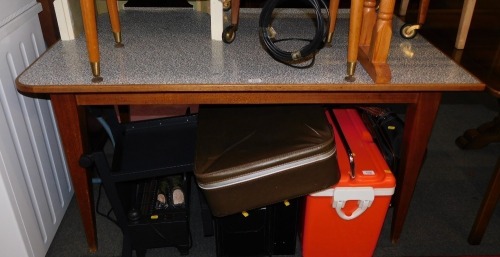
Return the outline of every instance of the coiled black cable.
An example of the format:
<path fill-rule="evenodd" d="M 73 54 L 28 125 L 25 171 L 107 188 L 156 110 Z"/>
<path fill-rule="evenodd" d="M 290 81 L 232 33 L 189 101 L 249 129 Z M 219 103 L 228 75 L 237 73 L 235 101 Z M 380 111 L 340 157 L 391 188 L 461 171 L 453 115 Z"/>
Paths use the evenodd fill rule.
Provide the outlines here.
<path fill-rule="evenodd" d="M 278 4 L 286 0 L 267 0 L 260 14 L 259 24 L 261 40 L 271 56 L 277 60 L 286 64 L 305 60 L 313 58 L 313 62 L 315 53 L 324 46 L 328 31 L 328 26 L 330 17 L 327 4 L 322 0 L 304 0 L 311 4 L 315 11 L 316 19 L 316 30 L 315 35 L 312 40 L 308 39 L 288 39 L 274 40 L 274 30 L 271 26 L 272 14 Z M 296 51 L 291 52 L 280 49 L 275 43 L 285 40 L 296 40 L 307 41 L 310 43 Z M 321 7 L 323 6 L 326 11 L 326 16 L 322 14 Z"/>

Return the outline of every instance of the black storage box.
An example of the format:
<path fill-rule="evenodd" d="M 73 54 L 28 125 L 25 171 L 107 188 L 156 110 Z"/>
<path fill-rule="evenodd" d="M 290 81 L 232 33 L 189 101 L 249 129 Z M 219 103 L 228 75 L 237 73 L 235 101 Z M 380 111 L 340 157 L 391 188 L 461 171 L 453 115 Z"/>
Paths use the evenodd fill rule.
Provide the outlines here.
<path fill-rule="evenodd" d="M 134 210 L 137 210 L 139 216 L 133 215 L 129 212 L 129 220 L 128 225 L 133 243 L 145 248 L 153 248 L 169 246 L 176 246 L 183 255 L 188 254 L 188 251 L 191 246 L 190 238 L 189 217 L 190 181 L 188 174 L 179 175 L 150 179 L 144 181 L 137 184 L 135 194 L 137 197 Z M 167 193 L 166 198 L 167 205 L 163 206 L 159 206 L 158 195 L 162 191 L 161 186 L 166 180 L 180 176 L 182 179 L 179 185 L 184 195 L 184 200 L 182 204 L 173 205 L 172 196 Z M 169 191 L 173 188 L 169 185 Z"/>
<path fill-rule="evenodd" d="M 240 213 L 217 218 L 215 220 L 216 251 L 218 257 L 235 256 L 259 256 L 282 255 L 291 255 L 295 254 L 299 211 L 301 204 L 301 198 L 298 198 L 255 209 L 245 212 L 246 216 Z"/>

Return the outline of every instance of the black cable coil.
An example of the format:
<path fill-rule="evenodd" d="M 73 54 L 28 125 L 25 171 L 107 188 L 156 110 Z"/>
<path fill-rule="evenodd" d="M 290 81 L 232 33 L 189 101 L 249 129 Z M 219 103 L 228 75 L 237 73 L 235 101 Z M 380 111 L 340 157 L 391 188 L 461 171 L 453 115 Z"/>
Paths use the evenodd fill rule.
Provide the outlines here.
<path fill-rule="evenodd" d="M 279 61 L 289 65 L 293 63 L 313 58 L 313 62 L 315 53 L 324 46 L 328 31 L 328 26 L 330 17 L 327 4 L 322 0 L 303 0 L 311 4 L 314 9 L 316 17 L 316 28 L 315 35 L 312 40 L 310 39 L 296 39 L 298 38 L 275 40 L 274 37 L 274 30 L 271 26 L 272 16 L 273 11 L 279 3 L 287 0 L 267 0 L 261 12 L 259 22 L 260 33 L 261 39 L 269 54 L 274 58 Z M 279 48 L 275 43 L 287 40 L 297 40 L 310 42 L 299 50 L 291 52 L 285 51 Z M 326 15 L 322 14 L 321 7 L 324 7 L 326 11 Z M 313 64 L 305 67 L 309 67 Z"/>

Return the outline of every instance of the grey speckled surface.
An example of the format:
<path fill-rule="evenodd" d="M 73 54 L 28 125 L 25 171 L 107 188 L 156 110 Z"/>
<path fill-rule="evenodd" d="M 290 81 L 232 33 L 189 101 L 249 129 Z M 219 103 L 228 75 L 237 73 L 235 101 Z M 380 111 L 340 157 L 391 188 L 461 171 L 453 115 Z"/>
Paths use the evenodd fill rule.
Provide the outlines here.
<path fill-rule="evenodd" d="M 208 14 L 180 8 L 170 9 L 128 9 L 120 13 L 125 48 L 115 48 L 108 19 L 106 15 L 99 16 L 99 38 L 101 58 L 101 74 L 105 81 L 95 85 L 110 85 L 133 84 L 147 85 L 168 84 L 251 84 L 255 83 L 274 84 L 345 84 L 348 19 L 346 11 L 339 15 L 334 37 L 333 47 L 324 48 L 317 54 L 314 66 L 308 69 L 297 69 L 289 67 L 272 59 L 264 50 L 259 42 L 258 21 L 260 10 L 254 9 L 242 9 L 239 28 L 234 42 L 230 44 L 210 40 L 210 18 Z M 398 35 L 401 22 L 395 18 L 391 50 L 388 61 L 391 67 L 393 84 L 436 84 L 479 83 L 476 79 L 435 48 L 420 36 L 410 40 L 404 40 Z M 90 84 L 91 74 L 84 40 L 82 36 L 76 40 L 59 42 L 53 47 L 18 79 L 20 83 L 26 85 L 81 85 Z M 276 20 L 272 23 L 280 38 L 298 37 L 313 38 L 315 22 L 302 10 L 298 9 L 291 13 L 287 10 L 275 10 Z M 372 80 L 358 63 L 355 84 L 373 84 Z M 295 45 L 291 50 L 299 49 Z"/>

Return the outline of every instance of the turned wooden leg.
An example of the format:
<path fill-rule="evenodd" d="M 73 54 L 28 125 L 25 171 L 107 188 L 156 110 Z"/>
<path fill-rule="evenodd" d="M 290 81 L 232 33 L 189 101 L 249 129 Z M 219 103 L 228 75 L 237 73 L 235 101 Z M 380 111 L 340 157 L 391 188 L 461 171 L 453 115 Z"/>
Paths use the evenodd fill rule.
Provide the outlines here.
<path fill-rule="evenodd" d="M 82 16 L 83 23 L 85 35 L 86 39 L 87 47 L 91 69 L 93 76 L 92 82 L 99 82 L 103 80 L 100 76 L 100 65 L 99 48 L 97 34 L 97 29 L 95 13 L 95 4 L 93 0 L 80 0 Z"/>
<path fill-rule="evenodd" d="M 375 63 L 386 63 L 390 48 L 390 44 L 392 36 L 392 22 L 395 0 L 381 0 L 380 7 L 378 17 L 375 28 L 373 34 L 372 41 L 370 45 L 370 59 Z"/>
<path fill-rule="evenodd" d="M 473 245 L 478 245 L 481 241 L 490 219 L 497 203 L 500 198 L 500 157 L 499 157 L 493 174 L 490 180 L 488 188 L 477 214 L 475 221 L 471 230 L 468 238 L 468 242 Z"/>
<path fill-rule="evenodd" d="M 360 38 L 360 46 L 370 46 L 373 31 L 376 21 L 377 17 L 376 8 L 376 0 L 365 0 L 364 2 L 363 13 L 363 17 Z"/>
<path fill-rule="evenodd" d="M 389 83 L 391 79 L 391 72 L 387 60 L 389 53 L 392 36 L 392 22 L 395 0 L 381 0 L 380 5 L 379 12 L 377 16 L 377 20 L 373 30 L 369 47 L 367 46 L 360 46 L 360 62 L 371 77 L 375 83 Z"/>
<path fill-rule="evenodd" d="M 119 15 L 118 11 L 117 0 L 107 0 L 107 5 L 110 21 L 115 42 L 115 47 L 123 47 L 122 40 L 120 24 Z"/>
<path fill-rule="evenodd" d="M 355 80 L 354 76 L 358 54 L 358 49 L 360 37 L 361 28 L 362 20 L 363 4 L 363 0 L 351 0 L 350 16 L 350 20 L 348 40 L 347 65 L 347 75 L 345 79 L 350 82 Z"/>
<path fill-rule="evenodd" d="M 330 17 L 329 30 L 327 38 L 327 43 L 331 43 L 335 28 L 336 21 L 338 12 L 339 0 L 330 0 L 329 7 Z"/>

